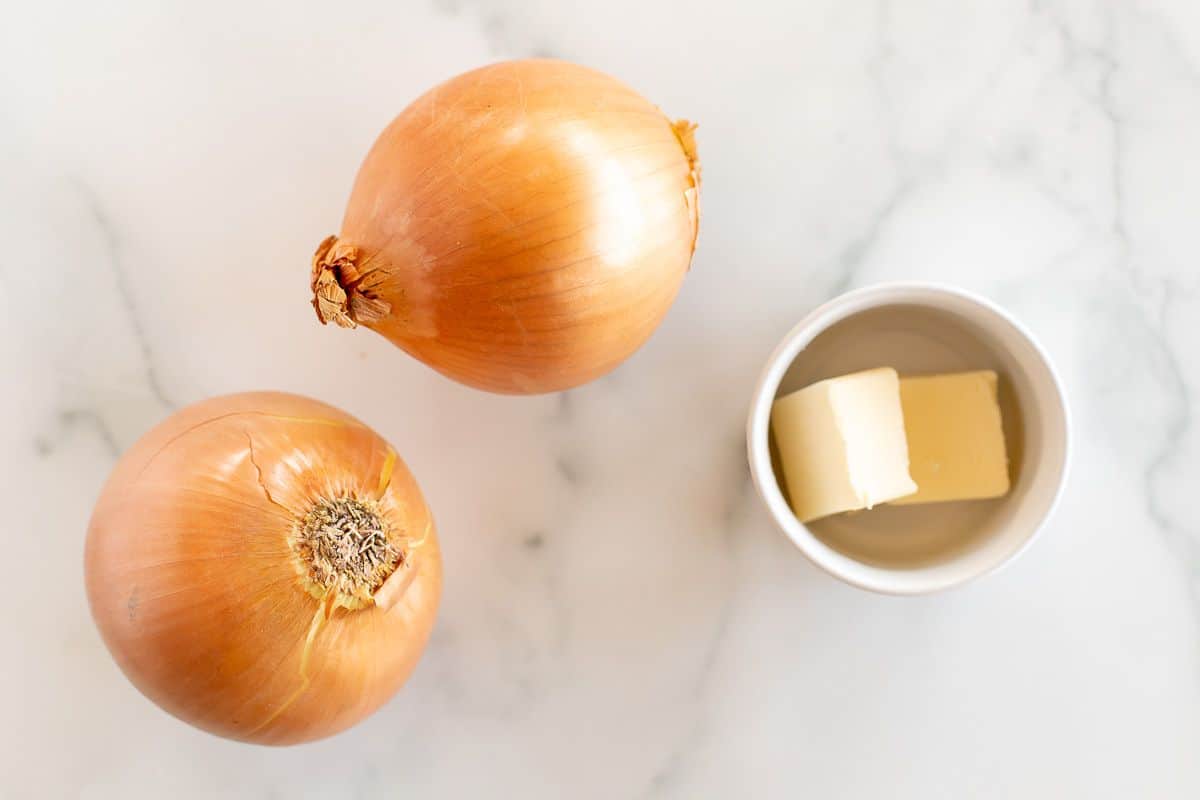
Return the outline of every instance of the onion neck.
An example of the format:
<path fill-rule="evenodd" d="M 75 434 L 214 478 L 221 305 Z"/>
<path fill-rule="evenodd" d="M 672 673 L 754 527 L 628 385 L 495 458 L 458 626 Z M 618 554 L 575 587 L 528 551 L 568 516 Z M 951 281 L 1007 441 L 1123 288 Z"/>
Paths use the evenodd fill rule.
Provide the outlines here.
<path fill-rule="evenodd" d="M 353 328 L 360 324 L 369 325 L 386 317 L 391 310 L 391 305 L 379 297 L 378 290 L 383 273 L 370 266 L 357 247 L 340 241 L 337 236 L 329 236 L 320 243 L 313 257 L 310 287 L 313 293 L 312 304 L 322 324 L 332 322 L 340 327 Z"/>

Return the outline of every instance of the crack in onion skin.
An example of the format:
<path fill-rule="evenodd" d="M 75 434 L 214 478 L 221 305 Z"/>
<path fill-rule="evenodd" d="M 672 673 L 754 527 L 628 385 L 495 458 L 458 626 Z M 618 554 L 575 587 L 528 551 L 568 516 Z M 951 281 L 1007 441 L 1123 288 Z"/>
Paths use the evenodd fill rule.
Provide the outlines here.
<path fill-rule="evenodd" d="M 441 588 L 441 559 L 431 514 L 411 473 L 387 443 L 368 427 L 336 408 L 302 397 L 279 393 L 251 393 L 214 398 L 183 409 L 147 433 L 122 456 L 101 493 L 89 525 L 85 557 L 86 588 L 94 619 L 114 659 L 133 684 L 153 702 L 184 721 L 220 736 L 262 744 L 291 744 L 325 737 L 351 726 L 377 709 L 398 690 L 415 666 L 432 630 Z M 334 594 L 313 583 L 294 543 L 298 525 L 318 501 L 356 497 L 380 515 L 391 547 L 403 557 L 378 589 L 380 597 Z"/>
<path fill-rule="evenodd" d="M 657 107 L 613 77 L 569 62 L 535 59 L 499 63 L 460 75 L 426 93 L 402 112 L 379 136 L 358 173 L 339 236 L 324 239 L 314 257 L 310 283 L 319 320 L 344 327 L 367 326 L 441 373 L 470 386 L 499 393 L 528 394 L 556 391 L 584 384 L 614 369 L 648 339 L 668 310 L 690 265 L 699 225 L 699 170 L 692 122 L 669 120 Z"/>

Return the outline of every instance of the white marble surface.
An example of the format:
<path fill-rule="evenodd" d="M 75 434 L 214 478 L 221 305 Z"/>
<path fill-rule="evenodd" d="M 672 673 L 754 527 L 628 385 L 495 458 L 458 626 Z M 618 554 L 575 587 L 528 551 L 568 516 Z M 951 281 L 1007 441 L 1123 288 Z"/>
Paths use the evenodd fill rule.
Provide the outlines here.
<path fill-rule="evenodd" d="M 5 617 L 0 676 L 0 797 L 937 797 L 1200 797 L 1200 420 L 1200 6 L 1188 0 L 690 2 L 515 0 L 339 3 L 69 3 L 7 2 L 0 25 L 0 355 L 7 369 L 0 407 Z M 339 404 L 377 427 L 401 448 L 441 520 L 448 582 L 436 636 L 408 688 L 366 724 L 324 743 L 284 750 L 240 746 L 189 729 L 145 702 L 113 666 L 89 619 L 81 583 L 81 545 L 90 507 L 118 451 L 173 408 L 209 395 L 252 388 L 292 389 Z M 492 59 L 531 54 L 561 55 L 615 72 L 674 114 L 699 119 L 705 212 L 696 260 L 677 305 L 653 341 L 613 377 L 557 398 L 497 398 L 451 384 L 368 333 L 321 329 L 307 303 L 307 262 L 317 241 L 335 229 L 356 165 L 380 127 L 424 86 Z M 741 428 L 752 380 L 773 344 L 808 308 L 845 288 L 897 277 L 949 281 L 989 295 L 1020 315 L 1053 352 L 1073 401 L 1077 458 L 1063 506 L 1042 539 L 1009 570 L 951 594 L 905 600 L 862 594 L 819 573 L 773 528 L 748 487 Z"/>

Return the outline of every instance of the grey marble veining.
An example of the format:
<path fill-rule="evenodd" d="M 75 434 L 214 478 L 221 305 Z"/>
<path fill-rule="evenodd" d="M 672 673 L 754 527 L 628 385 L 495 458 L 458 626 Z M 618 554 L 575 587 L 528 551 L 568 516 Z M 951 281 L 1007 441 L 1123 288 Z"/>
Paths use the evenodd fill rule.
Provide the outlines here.
<path fill-rule="evenodd" d="M 51 1 L 12 4 L 0 29 L 0 354 L 8 377 L 0 401 L 1 472 L 10 639 L 0 662 L 0 797 L 779 797 L 1193 797 L 1200 793 L 1200 414 L 1200 158 L 1200 6 L 1183 0 L 691 2 L 560 3 L 549 0 L 371 0 L 325 7 L 127 2 L 105 8 Z M 342 406 L 386 434 L 413 469 L 440 521 L 447 583 L 437 630 L 411 684 L 379 713 L 342 737 L 275 751 L 220 741 L 175 722 L 139 696 L 110 660 L 88 616 L 79 567 L 88 512 L 117 454 L 170 410 L 213 394 L 260 387 L 302 392 Z M 614 375 L 557 397 L 497 398 L 451 384 L 367 332 L 321 329 L 307 304 L 307 265 L 316 242 L 336 228 L 356 166 L 378 130 L 412 97 L 443 78 L 497 58 L 547 54 L 592 64 L 624 78 L 672 114 L 697 120 L 704 181 L 698 254 L 677 303 L 652 341 Z M 821 575 L 771 525 L 748 484 L 741 430 L 752 384 L 774 343 L 810 308 L 845 289 L 897 278 L 955 283 L 1004 303 L 1036 333 L 1056 360 L 1072 401 L 1075 463 L 1063 504 L 1043 538 L 1010 569 L 947 595 L 901 600 L 864 594 Z"/>

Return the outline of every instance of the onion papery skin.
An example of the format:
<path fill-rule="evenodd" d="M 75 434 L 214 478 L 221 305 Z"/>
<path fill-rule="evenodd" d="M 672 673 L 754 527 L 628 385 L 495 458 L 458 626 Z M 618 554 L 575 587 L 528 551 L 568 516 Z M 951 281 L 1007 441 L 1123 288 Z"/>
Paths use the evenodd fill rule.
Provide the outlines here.
<path fill-rule="evenodd" d="M 177 718 L 222 737 L 282 746 L 321 738 L 347 728 L 379 708 L 402 685 L 414 667 L 431 632 L 441 589 L 441 559 L 431 514 L 411 473 L 386 441 L 361 422 L 335 408 L 304 397 L 279 393 L 248 393 L 210 399 L 179 411 L 143 436 L 119 460 L 97 501 L 86 537 L 85 574 L 88 599 L 102 638 L 125 675 L 144 695 Z M 297 525 L 315 505 L 330 498 L 358 498 L 377 511 L 387 539 L 403 557 L 383 585 L 394 589 L 387 604 L 324 590 L 313 583 L 295 547 Z"/>
<path fill-rule="evenodd" d="M 699 225 L 699 170 L 692 123 L 672 121 L 642 96 L 609 75 L 568 62 L 535 59 L 499 63 L 460 75 L 426 93 L 402 112 L 379 136 L 358 173 L 339 235 L 323 241 L 314 258 L 311 281 L 318 318 L 347 327 L 368 326 L 434 369 L 464 384 L 498 393 L 525 394 L 551 392 L 581 385 L 614 369 L 645 342 L 666 314 L 690 265 Z"/>

